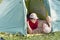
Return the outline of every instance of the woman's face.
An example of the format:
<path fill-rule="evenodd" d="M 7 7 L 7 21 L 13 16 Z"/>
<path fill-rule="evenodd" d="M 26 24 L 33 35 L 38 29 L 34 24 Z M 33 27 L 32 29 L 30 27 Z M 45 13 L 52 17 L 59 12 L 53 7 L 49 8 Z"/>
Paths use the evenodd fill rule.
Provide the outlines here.
<path fill-rule="evenodd" d="M 35 19 L 31 18 L 31 20 L 35 20 L 34 21 L 38 19 Z"/>
<path fill-rule="evenodd" d="M 37 20 L 38 19 L 30 19 L 34 24 Z"/>

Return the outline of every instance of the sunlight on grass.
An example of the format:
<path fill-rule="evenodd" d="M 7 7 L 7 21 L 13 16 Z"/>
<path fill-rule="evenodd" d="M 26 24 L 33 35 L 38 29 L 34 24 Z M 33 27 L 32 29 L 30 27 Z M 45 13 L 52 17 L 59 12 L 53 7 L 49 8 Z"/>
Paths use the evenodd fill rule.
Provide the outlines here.
<path fill-rule="evenodd" d="M 10 34 L 6 33 L 8 34 L 4 33 L 0 33 L 0 37 L 2 37 L 6 40 L 60 40 L 60 32 L 54 32 L 56 33 L 51 33 L 47 34 L 37 35 L 29 36 L 29 37 L 18 34 Z"/>

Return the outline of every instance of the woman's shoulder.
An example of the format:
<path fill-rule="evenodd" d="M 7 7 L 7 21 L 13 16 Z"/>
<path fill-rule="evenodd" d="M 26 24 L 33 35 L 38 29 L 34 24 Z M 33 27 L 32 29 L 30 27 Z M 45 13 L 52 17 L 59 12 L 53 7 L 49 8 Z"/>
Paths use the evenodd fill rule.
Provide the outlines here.
<path fill-rule="evenodd" d="M 28 22 L 30 19 L 27 19 Z"/>

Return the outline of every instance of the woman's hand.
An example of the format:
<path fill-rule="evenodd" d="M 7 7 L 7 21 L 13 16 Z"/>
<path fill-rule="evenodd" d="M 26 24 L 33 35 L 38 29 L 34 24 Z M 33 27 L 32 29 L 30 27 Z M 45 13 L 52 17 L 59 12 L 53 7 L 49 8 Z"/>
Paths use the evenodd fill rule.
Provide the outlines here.
<path fill-rule="evenodd" d="M 31 28 L 30 29 L 29 21 L 27 21 L 27 26 L 28 24 L 27 31 L 28 34 L 32 34 L 33 32 Z"/>

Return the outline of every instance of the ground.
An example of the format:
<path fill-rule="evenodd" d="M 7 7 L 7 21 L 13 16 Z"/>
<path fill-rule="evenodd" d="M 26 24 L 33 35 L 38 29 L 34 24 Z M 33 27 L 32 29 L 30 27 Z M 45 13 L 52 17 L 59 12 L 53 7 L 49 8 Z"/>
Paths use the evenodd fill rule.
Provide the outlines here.
<path fill-rule="evenodd" d="M 6 40 L 60 40 L 60 32 L 54 32 L 56 33 L 51 33 L 47 34 L 37 35 L 29 36 L 25 36 L 17 34 L 8 34 L 0 33 L 0 37 L 2 37 Z"/>

